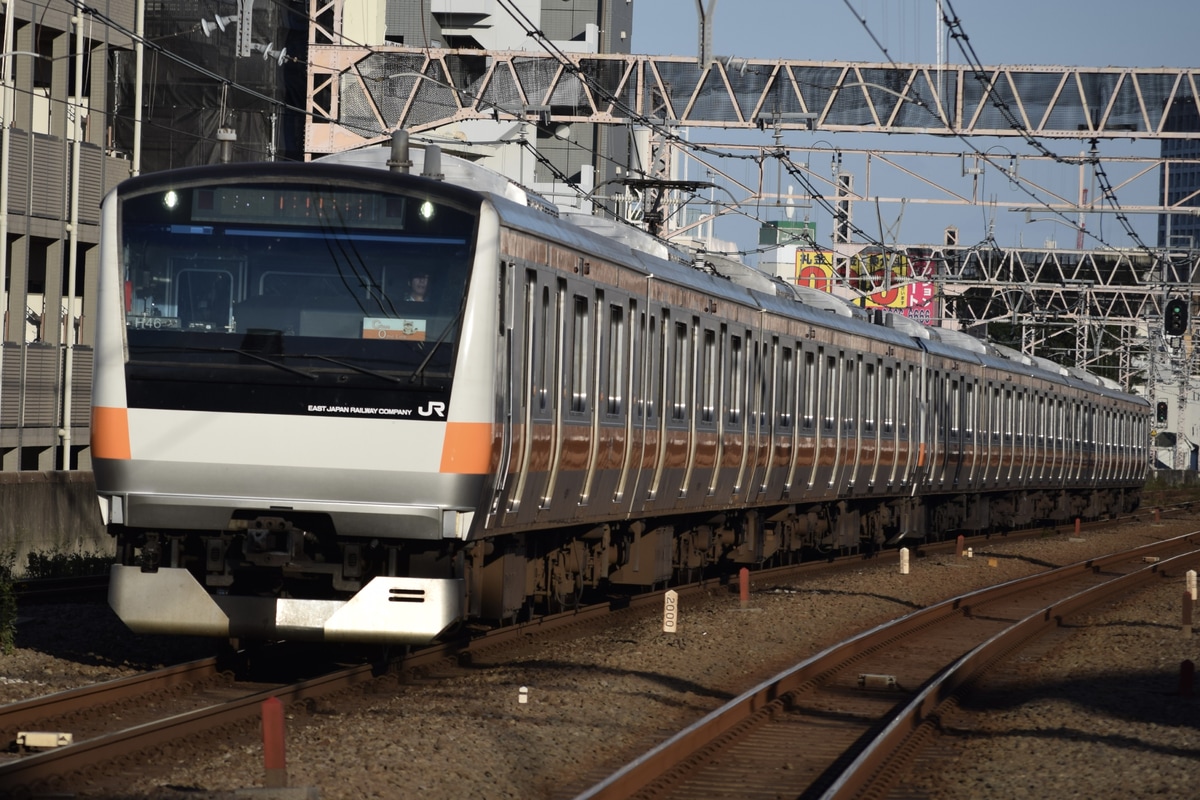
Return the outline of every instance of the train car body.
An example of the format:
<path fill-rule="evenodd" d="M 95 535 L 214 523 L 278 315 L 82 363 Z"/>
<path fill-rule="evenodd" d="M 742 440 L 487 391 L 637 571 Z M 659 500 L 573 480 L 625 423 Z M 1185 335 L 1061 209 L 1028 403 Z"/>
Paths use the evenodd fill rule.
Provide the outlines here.
<path fill-rule="evenodd" d="M 125 182 L 104 199 L 93 420 L 93 463 L 104 520 L 120 545 L 109 601 L 132 630 L 231 637 L 422 643 L 465 618 L 511 619 L 532 603 L 567 607 L 589 586 L 658 586 L 681 574 L 961 531 L 979 531 L 1114 513 L 1135 506 L 1147 466 L 1148 405 L 1099 379 L 955 334 L 910 326 L 889 315 L 871 317 L 832 298 L 808 294 L 732 262 L 699 263 L 642 233 L 588 217 L 562 218 L 551 205 L 504 180 L 452 158 L 430 178 L 400 171 L 404 153 L 375 147 L 310 164 L 238 164 L 155 173 Z M 428 296 L 409 296 L 417 275 L 428 275 Z"/>

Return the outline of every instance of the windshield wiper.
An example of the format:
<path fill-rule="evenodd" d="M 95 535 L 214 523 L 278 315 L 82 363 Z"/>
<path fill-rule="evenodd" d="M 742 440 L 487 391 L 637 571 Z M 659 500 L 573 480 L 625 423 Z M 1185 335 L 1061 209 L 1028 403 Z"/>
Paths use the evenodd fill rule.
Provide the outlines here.
<path fill-rule="evenodd" d="M 295 357 L 317 359 L 341 366 L 358 372 L 364 374 L 379 378 L 386 381 L 397 383 L 401 382 L 400 378 L 386 374 L 345 361 L 322 355 L 314 354 L 303 354 Z"/>
<path fill-rule="evenodd" d="M 449 334 L 457 325 L 465 310 L 461 308 L 458 313 L 444 329 L 442 333 L 434 343 L 429 352 L 414 372 L 409 379 L 410 383 L 415 383 L 422 374 L 437 350 Z"/>
<path fill-rule="evenodd" d="M 238 348 L 221 347 L 216 349 L 217 352 L 233 353 L 248 357 L 270 365 L 279 369 L 313 380 L 317 380 L 318 376 L 302 370 L 288 366 L 280 362 L 256 353 Z"/>

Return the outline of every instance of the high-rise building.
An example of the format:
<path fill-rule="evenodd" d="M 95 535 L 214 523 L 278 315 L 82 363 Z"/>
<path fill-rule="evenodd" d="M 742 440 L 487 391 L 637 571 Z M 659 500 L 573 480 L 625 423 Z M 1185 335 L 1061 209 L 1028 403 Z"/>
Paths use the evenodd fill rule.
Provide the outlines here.
<path fill-rule="evenodd" d="M 1181 204 L 1187 207 L 1200 209 L 1200 139 L 1192 138 L 1181 139 L 1163 138 L 1160 155 L 1165 162 L 1161 169 L 1159 191 L 1169 205 Z M 1174 250 L 1192 250 L 1200 247 L 1200 215 L 1173 213 L 1160 215 L 1158 230 L 1158 247 Z M 1200 131 L 1200 116 L 1195 103 L 1189 100 L 1175 102 L 1168 114 L 1165 128 L 1167 132 Z"/>

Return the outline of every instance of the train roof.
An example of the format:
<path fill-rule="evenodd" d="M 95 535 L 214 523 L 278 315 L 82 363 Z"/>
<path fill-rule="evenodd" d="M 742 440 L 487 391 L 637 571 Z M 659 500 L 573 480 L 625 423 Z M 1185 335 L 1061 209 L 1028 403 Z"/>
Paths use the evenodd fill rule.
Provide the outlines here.
<path fill-rule="evenodd" d="M 640 270 L 648 275 L 833 328 L 886 341 L 897 346 L 928 352 L 1117 397 L 1132 399 L 1114 382 L 1078 368 L 1068 368 L 1043 358 L 1027 355 L 956 330 L 925 326 L 896 313 L 858 308 L 848 301 L 823 291 L 787 283 L 738 260 L 717 254 L 689 252 L 622 221 L 581 213 L 563 213 L 548 200 L 504 176 L 468 160 L 440 153 L 426 160 L 426 148 L 418 145 L 406 152 L 415 169 L 448 183 L 487 195 L 505 224 Z M 398 157 L 395 144 L 367 147 L 326 156 L 318 161 L 387 170 Z"/>

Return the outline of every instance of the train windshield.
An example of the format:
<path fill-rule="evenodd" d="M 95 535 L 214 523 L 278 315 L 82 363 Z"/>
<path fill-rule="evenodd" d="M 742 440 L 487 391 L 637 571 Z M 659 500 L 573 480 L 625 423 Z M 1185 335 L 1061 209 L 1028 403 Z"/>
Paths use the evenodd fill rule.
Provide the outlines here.
<path fill-rule="evenodd" d="M 126 198 L 121 207 L 126 326 L 132 362 L 225 363 L 231 358 L 248 367 L 280 366 L 301 375 L 320 372 L 403 374 L 419 370 L 448 377 L 457 341 L 474 246 L 477 210 L 436 196 L 333 185 L 326 182 L 226 182 L 163 189 Z"/>

